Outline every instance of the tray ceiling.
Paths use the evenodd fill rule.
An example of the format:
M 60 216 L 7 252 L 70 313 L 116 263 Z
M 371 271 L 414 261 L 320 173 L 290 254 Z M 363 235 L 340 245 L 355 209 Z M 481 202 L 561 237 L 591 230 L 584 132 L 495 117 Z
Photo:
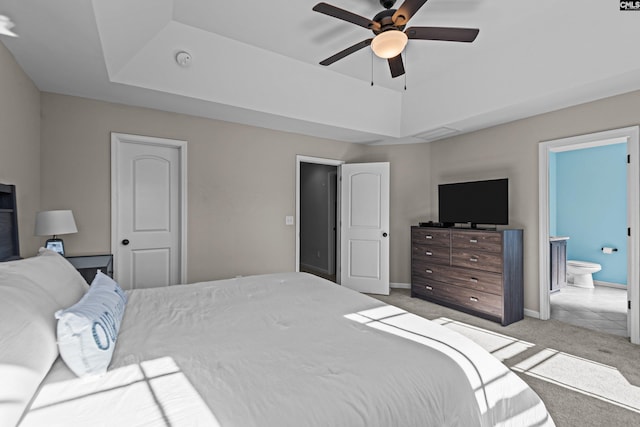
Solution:
M 351 142 L 378 144 L 422 142 L 457 134 L 640 88 L 640 56 L 632 54 L 632 41 L 640 39 L 640 14 L 618 10 L 618 3 L 597 1 L 579 2 L 490 0 L 429 0 L 411 20 L 411 25 L 480 28 L 479 36 L 473 44 L 410 40 L 405 57 L 406 77 L 391 79 L 386 61 L 373 57 L 368 47 L 326 68 L 317 62 L 371 35 L 368 30 L 312 11 L 315 0 L 240 0 L 223 2 L 210 0 L 56 0 L 0 0 L 0 13 L 10 17 L 20 38 L 0 37 L 40 90 L 183 113 Z M 336 0 L 329 3 L 370 18 L 382 9 L 378 0 Z M 174 58 L 182 50 L 193 57 L 189 68 L 179 67 Z

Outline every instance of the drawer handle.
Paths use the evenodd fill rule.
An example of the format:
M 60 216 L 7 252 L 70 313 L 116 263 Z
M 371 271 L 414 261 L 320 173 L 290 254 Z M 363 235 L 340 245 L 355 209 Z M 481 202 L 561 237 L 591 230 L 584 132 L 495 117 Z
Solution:
M 431 235 L 425 235 L 425 238 L 428 239 L 433 239 L 433 236 Z
M 432 256 L 433 255 L 431 251 L 427 251 L 424 253 L 428 256 Z
M 431 274 L 434 272 L 430 269 L 426 269 L 425 272 L 429 274 Z
M 425 286 L 425 287 L 427 290 L 431 291 L 434 289 L 430 286 Z
M 469 239 L 470 243 L 478 243 L 478 240 L 476 239 L 470 239 L 470 241 Z
M 478 302 L 478 298 L 474 297 L 470 297 L 470 301 L 474 302 Z
M 470 260 L 468 261 L 473 262 L 478 262 L 478 258 L 475 258 L 473 257 L 468 259 Z
M 478 279 L 473 277 L 471 277 L 470 280 L 472 283 L 478 283 Z

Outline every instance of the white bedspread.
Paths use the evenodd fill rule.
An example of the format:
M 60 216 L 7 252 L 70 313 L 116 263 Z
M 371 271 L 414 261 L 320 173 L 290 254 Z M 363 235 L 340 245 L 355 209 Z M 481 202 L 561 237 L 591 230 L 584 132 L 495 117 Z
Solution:
M 105 377 L 78 380 L 59 359 L 52 369 L 21 426 L 222 426 L 226 427 L 281 426 L 444 426 L 505 425 L 536 426 L 554 425 L 539 397 L 520 379 L 480 347 L 456 333 L 427 320 L 302 272 L 241 278 L 164 288 L 131 291 L 112 363 Z

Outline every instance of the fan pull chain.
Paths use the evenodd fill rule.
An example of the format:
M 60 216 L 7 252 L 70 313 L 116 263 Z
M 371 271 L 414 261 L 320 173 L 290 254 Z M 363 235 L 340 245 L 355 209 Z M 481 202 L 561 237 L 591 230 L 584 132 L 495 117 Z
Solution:
M 373 50 L 371 50 L 371 86 L 374 86 L 373 75 Z
M 407 88 L 407 73 L 405 69 L 404 78 L 404 89 L 406 92 Z M 406 69 L 408 65 L 407 58 L 407 50 L 409 49 L 405 49 L 404 56 L 404 61 L 405 67 Z

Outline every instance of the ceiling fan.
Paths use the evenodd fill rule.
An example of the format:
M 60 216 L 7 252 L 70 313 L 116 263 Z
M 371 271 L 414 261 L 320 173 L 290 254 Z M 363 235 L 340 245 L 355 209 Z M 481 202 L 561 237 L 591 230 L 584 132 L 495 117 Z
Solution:
M 313 10 L 363 27 L 373 31 L 375 37 L 364 40 L 351 46 L 320 62 L 321 65 L 327 66 L 369 45 L 377 56 L 388 60 L 392 78 L 405 74 L 404 64 L 401 55 L 409 39 L 466 42 L 473 42 L 479 33 L 479 29 L 443 27 L 412 27 L 405 29 L 406 24 L 411 18 L 428 0 L 405 0 L 398 9 L 391 9 L 397 0 L 378 0 L 385 9 L 370 19 L 322 2 L 314 6 Z

